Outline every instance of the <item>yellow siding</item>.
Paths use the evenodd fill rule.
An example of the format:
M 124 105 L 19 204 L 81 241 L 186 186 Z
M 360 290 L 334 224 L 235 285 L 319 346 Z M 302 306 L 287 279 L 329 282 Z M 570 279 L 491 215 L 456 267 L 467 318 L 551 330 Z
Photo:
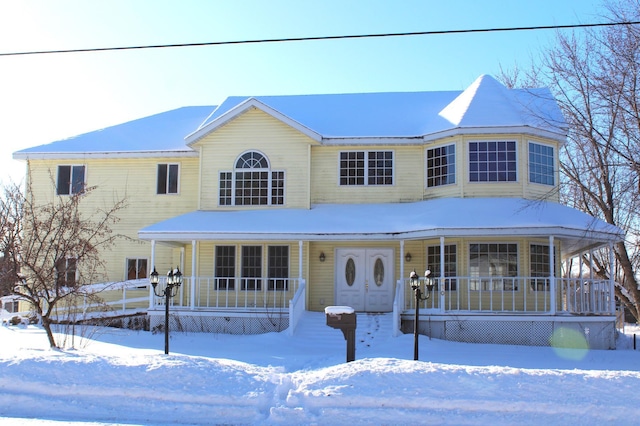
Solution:
M 343 146 L 339 147 L 331 146 L 312 146 L 311 154 L 312 203 L 379 203 L 416 201 L 422 199 L 422 191 L 424 179 L 423 154 L 423 148 L 419 146 Z M 339 185 L 339 152 L 360 150 L 375 151 L 394 151 L 394 185 L 377 185 L 343 186 Z
M 200 209 L 211 210 L 230 207 L 219 207 L 219 172 L 224 171 L 232 171 L 238 157 L 246 151 L 256 150 L 264 154 L 268 159 L 272 170 L 283 170 L 285 174 L 285 207 L 294 208 L 309 208 L 309 146 L 316 142 L 280 121 L 261 111 L 254 109 L 247 112 L 204 138 L 196 144 L 201 153 L 201 182 Z
M 113 206 L 118 200 L 125 199 L 127 206 L 118 213 L 119 220 L 113 232 L 123 236 L 112 250 L 107 251 L 101 256 L 106 266 L 104 281 L 119 281 L 126 278 L 126 258 L 146 258 L 150 264 L 151 242 L 137 240 L 137 234 L 140 229 L 160 221 L 194 210 L 197 202 L 197 188 L 198 162 L 197 158 L 147 158 L 125 159 L 112 159 L 63 160 L 49 161 L 30 161 L 32 189 L 36 202 L 48 202 L 55 199 L 55 182 L 58 165 L 86 165 L 85 176 L 87 187 L 96 187 L 80 204 L 87 213 Z M 156 195 L 157 164 L 162 163 L 180 163 L 179 194 Z M 167 268 L 175 262 L 171 248 L 158 242 L 156 246 L 156 264 L 158 268 Z

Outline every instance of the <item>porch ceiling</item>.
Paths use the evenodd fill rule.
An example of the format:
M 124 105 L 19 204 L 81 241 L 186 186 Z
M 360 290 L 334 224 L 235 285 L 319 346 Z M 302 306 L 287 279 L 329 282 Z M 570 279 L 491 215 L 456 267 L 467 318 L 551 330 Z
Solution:
M 497 237 L 514 236 L 547 237 L 551 235 L 563 242 L 563 254 L 571 254 L 624 239 L 624 231 L 575 209 L 554 202 L 526 200 L 515 198 L 446 198 L 409 203 L 369 204 L 329 204 L 315 205 L 308 209 L 283 209 L 195 211 L 154 224 L 140 230 L 138 234 L 140 239 L 170 242 L 201 240 L 229 241 L 234 240 L 272 241 L 277 240 L 333 241 L 358 240 L 388 240 L 392 241 L 449 237 Z

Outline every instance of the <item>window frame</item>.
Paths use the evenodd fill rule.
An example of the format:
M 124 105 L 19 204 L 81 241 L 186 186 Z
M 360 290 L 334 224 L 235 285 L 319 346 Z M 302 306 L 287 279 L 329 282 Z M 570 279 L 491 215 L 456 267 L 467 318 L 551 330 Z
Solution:
M 284 206 L 286 202 L 286 170 L 273 170 L 267 155 L 257 150 L 250 150 L 242 153 L 235 159 L 233 170 L 221 170 L 218 174 L 218 206 L 222 207 L 229 206 L 249 207 L 254 206 Z M 261 174 L 266 172 L 266 177 L 257 179 L 252 178 L 241 180 L 241 174 Z M 263 167 L 241 167 L 244 165 L 251 166 L 257 157 L 252 157 L 256 154 L 260 156 L 260 162 L 264 161 Z M 262 178 L 267 185 L 263 188 L 254 186 L 255 181 L 259 183 Z M 237 185 L 242 182 L 246 182 L 250 185 Z M 253 195 L 253 191 L 265 192 Z M 262 197 L 267 201 L 265 203 L 261 202 Z M 245 194 L 239 194 L 239 191 L 245 191 Z M 259 201 L 254 203 L 253 199 Z
M 290 267 L 290 251 L 288 245 L 267 245 L 267 274 L 268 282 L 267 289 L 270 291 L 288 291 L 289 287 Z M 283 258 L 286 262 L 286 265 L 273 265 L 271 260 L 278 260 L 282 261 Z M 285 249 L 286 253 L 272 253 L 272 251 L 276 251 Z
M 436 245 L 431 245 L 427 246 L 427 264 L 432 273 L 431 277 L 435 278 L 435 291 L 439 288 L 438 283 L 440 278 L 440 244 Z M 444 278 L 455 277 L 457 276 L 458 257 L 457 244 L 445 244 L 445 273 Z M 457 289 L 457 279 L 452 279 L 450 280 L 445 280 L 445 290 L 456 291 Z M 452 262 L 450 257 L 453 256 L 454 260 Z M 454 252 L 450 252 L 452 248 Z M 433 249 L 434 253 L 430 253 Z
M 496 241 L 490 242 L 469 242 L 468 247 L 469 287 L 470 291 L 520 291 L 517 279 L 512 279 L 519 276 L 520 266 L 520 244 L 516 242 Z M 476 273 L 471 269 L 474 267 L 472 257 L 473 253 L 472 245 L 485 246 L 489 246 L 489 250 L 494 244 L 498 248 L 503 245 L 515 247 L 515 273 L 510 273 L 508 269 L 512 264 L 508 261 L 505 263 L 508 275 L 495 275 L 490 273 L 486 275 L 480 273 L 480 270 Z M 499 277 L 503 279 L 499 282 L 494 282 L 493 277 Z M 487 249 L 487 259 L 492 253 Z M 514 255 L 511 253 L 507 252 L 507 255 Z M 503 254 L 498 253 L 499 256 Z M 482 267 L 478 265 L 479 269 Z M 491 279 L 490 282 L 487 278 Z
M 214 251 L 214 274 L 216 285 L 216 290 L 235 290 L 236 266 L 236 245 L 216 245 Z
M 529 183 L 550 186 L 556 186 L 556 147 L 550 144 L 538 142 L 538 141 L 529 140 L 527 146 L 528 158 L 527 156 L 528 174 Z M 551 159 L 550 174 L 548 175 L 541 170 L 536 172 L 536 176 L 540 176 L 543 178 L 551 178 L 551 183 L 542 182 L 532 179 L 534 172 L 534 166 L 539 167 L 540 169 L 549 167 L 549 165 L 537 163 L 534 165 L 531 156 L 537 154 L 541 156 L 544 154 L 540 153 L 532 153 L 532 145 L 536 145 L 543 148 L 551 150 Z
M 395 186 L 395 150 L 346 150 L 338 152 L 338 174 L 337 178 L 338 186 L 343 187 L 359 187 L 364 186 L 381 187 Z M 343 168 L 343 162 L 353 162 L 362 161 L 362 175 L 349 176 L 349 171 L 353 169 L 356 173 L 359 168 Z M 387 168 L 386 164 L 379 168 L 370 164 L 371 162 L 390 161 L 391 165 Z M 347 158 L 343 159 L 343 155 L 356 154 L 362 153 L 363 160 Z M 370 158 L 370 154 L 390 154 L 390 159 L 384 158 L 380 159 L 376 158 Z M 371 173 L 377 170 L 383 171 L 390 170 L 390 177 L 385 174 L 378 176 L 378 173 Z M 383 180 L 390 179 L 390 183 L 381 183 L 371 182 L 372 179 L 381 179 Z M 353 183 L 350 183 L 346 180 L 353 180 L 357 180 Z M 361 179 L 363 183 L 358 183 Z M 343 177 L 343 171 L 346 172 Z
M 457 146 L 456 142 L 451 144 L 446 144 L 433 147 L 427 148 L 425 152 L 425 186 L 428 188 L 435 188 L 450 185 L 455 185 L 457 180 L 456 173 L 457 151 Z M 428 154 L 437 150 L 442 150 L 444 149 L 448 150 L 451 149 L 452 153 L 448 152 L 444 155 L 434 156 L 432 160 L 447 158 L 451 155 L 453 155 L 453 163 L 450 165 L 435 165 L 430 168 L 429 163 L 430 159 Z M 447 168 L 447 173 L 432 176 L 428 175 L 431 169 L 441 169 L 445 167 Z M 431 180 L 437 180 L 441 181 L 444 179 L 448 180 L 444 183 L 436 183 L 430 184 Z M 453 171 L 449 172 L 449 167 L 453 167 Z M 448 182 L 449 178 L 453 179 Z
M 519 152 L 518 142 L 515 140 L 472 140 L 467 143 L 467 149 L 468 155 L 467 162 L 468 182 L 472 184 L 490 184 L 519 183 L 519 178 L 518 164 Z M 493 162 L 488 158 L 485 161 L 480 159 L 472 160 L 473 153 L 471 145 L 478 144 L 478 148 L 482 144 L 494 144 L 498 144 L 494 152 L 489 151 L 490 145 L 485 152 L 475 151 L 475 154 L 479 157 L 484 153 L 488 157 L 493 153 L 499 158 L 500 152 L 498 149 L 500 143 L 513 144 L 513 150 L 509 150 L 505 145 L 505 155 L 507 158 L 503 160 L 496 158 Z M 498 170 L 500 162 L 504 162 L 506 166 L 506 170 Z M 488 175 L 486 180 L 480 179 L 480 172 Z M 500 173 L 506 173 L 506 179 L 503 180 L 499 179 Z M 487 164 L 487 170 L 480 170 L 480 164 Z M 496 175 L 496 179 L 492 181 L 489 177 L 489 173 Z M 513 171 L 509 170 L 509 163 L 514 165 Z M 476 164 L 478 170 L 472 170 L 472 164 Z M 495 170 L 489 170 L 491 164 L 495 164 Z M 512 151 L 514 159 L 510 160 L 508 157 Z M 508 179 L 512 171 L 514 175 L 513 180 Z M 472 179 L 473 173 L 477 174 L 477 180 Z
M 56 187 L 56 195 L 67 196 L 81 195 L 85 192 L 87 179 L 87 167 L 83 164 L 62 164 L 57 166 Z M 75 177 L 75 171 L 81 169 L 82 171 L 82 181 L 80 189 L 77 189 L 76 186 L 78 183 Z M 68 179 L 63 185 L 61 181 L 62 176 L 61 169 L 68 169 Z M 67 192 L 60 192 L 63 187 Z
M 55 263 L 55 275 L 56 287 L 60 288 L 63 287 L 69 288 L 74 287 L 78 284 L 78 261 L 77 257 L 71 256 L 66 256 L 58 259 Z M 62 265 L 63 271 L 59 270 Z M 64 265 L 60 264 L 64 261 Z
M 549 244 L 531 242 L 529 245 L 529 272 L 530 280 L 529 289 L 532 291 L 550 291 L 550 274 L 551 274 L 549 266 L 550 259 Z M 534 253 L 533 246 L 543 248 L 543 253 Z M 544 265 L 541 271 L 534 271 L 534 265 Z M 533 256 L 543 256 L 543 261 L 534 261 Z M 557 276 L 557 262 L 554 261 L 554 268 L 553 275 Z M 557 259 L 556 254 L 557 252 L 554 244 L 554 260 Z
M 157 163 L 156 174 L 156 195 L 176 195 L 180 194 L 180 163 Z M 164 192 L 161 192 L 161 171 L 160 171 L 163 166 L 167 168 L 164 174 L 164 183 L 163 187 Z M 175 168 L 175 192 L 172 192 L 172 186 L 171 171 L 174 166 Z
M 137 280 L 142 279 L 149 278 L 149 267 L 148 269 L 149 262 L 148 258 L 127 257 L 125 260 L 125 280 Z M 135 272 L 136 278 L 130 278 L 130 262 L 135 260 Z M 141 272 L 140 263 L 143 260 L 145 264 L 144 272 L 144 276 L 140 276 L 140 270 Z

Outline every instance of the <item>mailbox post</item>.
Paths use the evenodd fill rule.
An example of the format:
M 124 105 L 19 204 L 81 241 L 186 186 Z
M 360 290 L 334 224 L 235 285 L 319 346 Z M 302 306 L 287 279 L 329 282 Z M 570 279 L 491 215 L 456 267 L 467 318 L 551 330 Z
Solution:
M 333 328 L 340 329 L 343 333 L 347 345 L 346 362 L 350 362 L 355 360 L 355 341 L 356 339 L 355 332 L 357 324 L 355 311 L 353 308 L 346 306 L 330 306 L 325 308 L 325 310 L 327 325 Z

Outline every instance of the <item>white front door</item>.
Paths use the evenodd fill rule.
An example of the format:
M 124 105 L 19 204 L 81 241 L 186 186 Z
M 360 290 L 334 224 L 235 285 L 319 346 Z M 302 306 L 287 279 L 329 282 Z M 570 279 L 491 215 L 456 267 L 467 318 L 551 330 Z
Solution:
M 392 312 L 394 291 L 393 253 L 393 249 L 387 248 L 371 249 L 355 248 L 353 249 L 337 249 L 336 254 L 336 280 L 336 305 L 349 306 L 360 312 Z

